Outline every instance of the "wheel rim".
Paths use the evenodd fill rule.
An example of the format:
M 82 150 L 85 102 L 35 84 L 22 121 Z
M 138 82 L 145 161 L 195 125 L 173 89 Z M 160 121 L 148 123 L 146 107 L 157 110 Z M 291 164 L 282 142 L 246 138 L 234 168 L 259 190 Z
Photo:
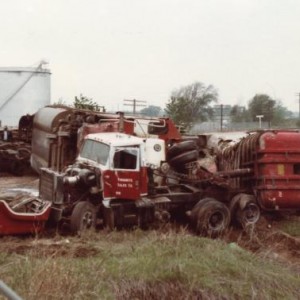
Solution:
M 82 221 L 82 228 L 84 229 L 88 229 L 92 227 L 93 223 L 93 213 L 91 211 L 87 211 L 83 216 Z
M 208 226 L 209 224 L 209 229 L 216 230 L 222 229 L 224 226 L 224 215 L 221 211 L 217 211 L 210 215 Z
M 258 206 L 254 203 L 249 203 L 242 212 L 242 217 L 243 221 L 247 224 L 253 224 L 257 222 L 260 216 L 260 212 Z

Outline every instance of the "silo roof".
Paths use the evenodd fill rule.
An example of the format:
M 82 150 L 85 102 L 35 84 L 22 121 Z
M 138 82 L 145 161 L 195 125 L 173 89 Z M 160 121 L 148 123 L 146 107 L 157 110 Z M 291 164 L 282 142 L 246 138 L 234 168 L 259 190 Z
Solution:
M 0 72 L 30 72 L 43 73 L 47 73 L 51 74 L 50 70 L 48 69 L 39 68 L 25 67 L 0 67 Z

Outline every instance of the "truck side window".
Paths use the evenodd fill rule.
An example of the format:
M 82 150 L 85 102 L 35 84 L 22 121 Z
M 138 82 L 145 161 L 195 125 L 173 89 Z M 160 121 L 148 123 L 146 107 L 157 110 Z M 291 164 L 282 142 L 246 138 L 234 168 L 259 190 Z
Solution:
M 113 162 L 115 170 L 116 169 L 131 169 L 133 170 L 137 168 L 137 150 L 126 150 L 128 149 L 121 150 L 119 149 L 115 152 Z

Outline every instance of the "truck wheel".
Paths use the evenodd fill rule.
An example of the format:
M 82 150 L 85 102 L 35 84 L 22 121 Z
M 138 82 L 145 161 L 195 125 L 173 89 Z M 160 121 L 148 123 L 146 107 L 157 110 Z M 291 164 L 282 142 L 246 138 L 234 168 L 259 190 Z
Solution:
M 254 196 L 252 195 L 245 194 L 241 193 L 232 198 L 230 205 L 230 209 L 233 220 L 231 221 L 236 221 L 241 227 L 245 229 L 249 226 L 256 224 L 260 217 L 260 209 L 258 205 L 255 200 Z
M 214 201 L 216 200 L 213 198 L 205 198 L 203 199 L 202 199 L 198 202 L 197 203 L 193 208 L 194 211 L 195 209 L 195 211 L 205 204 L 206 203 L 213 200 Z
M 170 147 L 167 153 L 167 160 L 169 160 L 178 155 L 188 151 L 195 150 L 197 149 L 197 146 L 195 142 L 193 141 L 184 141 L 173 145 L 173 146 Z
M 174 157 L 169 161 L 169 164 L 174 167 L 181 167 L 185 164 L 190 162 L 195 161 L 198 159 L 198 151 L 196 150 L 190 150 L 192 151 L 185 152 Z
M 85 201 L 81 201 L 76 204 L 73 210 L 71 217 L 70 223 L 71 231 L 76 234 L 96 227 L 96 209 L 92 203 Z
M 196 204 L 191 213 L 192 222 L 194 223 L 197 234 L 198 234 L 215 238 L 221 235 L 228 228 L 230 221 L 230 213 L 226 205 L 212 198 L 206 198 Z
M 242 209 L 239 207 L 236 214 L 236 218 L 237 220 L 244 229 L 248 227 L 248 226 L 255 225 L 259 219 L 260 217 L 260 210 L 256 202 L 250 202 Z

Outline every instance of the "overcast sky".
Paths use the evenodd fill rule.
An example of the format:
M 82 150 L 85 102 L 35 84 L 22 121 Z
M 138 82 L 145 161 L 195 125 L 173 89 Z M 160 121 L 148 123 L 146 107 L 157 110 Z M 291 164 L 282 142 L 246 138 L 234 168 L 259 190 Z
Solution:
M 52 103 L 61 99 L 72 104 L 75 95 L 83 94 L 109 109 L 123 109 L 123 99 L 135 99 L 147 101 L 147 105 L 156 105 L 164 107 L 174 89 L 198 81 L 216 86 L 219 93 L 219 103 L 244 105 L 257 93 L 266 93 L 282 103 L 290 109 L 298 111 L 298 102 L 296 94 L 300 91 L 300 0 L 295 0 L 48 0 L 0 0 L 0 67 L 16 66 L 21 67 L 37 65 L 42 58 L 47 60 L 52 73 Z

